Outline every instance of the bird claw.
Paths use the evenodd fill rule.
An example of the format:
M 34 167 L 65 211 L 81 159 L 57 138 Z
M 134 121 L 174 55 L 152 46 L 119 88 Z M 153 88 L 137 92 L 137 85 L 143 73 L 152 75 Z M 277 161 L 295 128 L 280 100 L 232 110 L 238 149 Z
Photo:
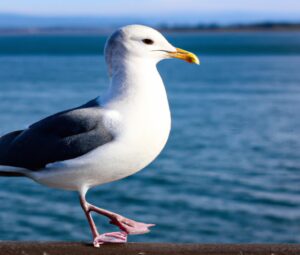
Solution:
M 96 236 L 93 242 L 94 247 L 100 247 L 101 244 L 108 243 L 126 243 L 127 241 L 127 233 L 125 232 L 113 232 L 109 233 L 106 233 Z
M 119 227 L 120 229 L 124 231 L 128 234 L 136 235 L 140 234 L 144 234 L 150 232 L 150 229 L 148 228 L 155 226 L 155 224 L 148 224 L 140 222 L 136 222 L 136 221 L 125 218 L 121 216 L 114 219 L 113 219 L 109 222 Z

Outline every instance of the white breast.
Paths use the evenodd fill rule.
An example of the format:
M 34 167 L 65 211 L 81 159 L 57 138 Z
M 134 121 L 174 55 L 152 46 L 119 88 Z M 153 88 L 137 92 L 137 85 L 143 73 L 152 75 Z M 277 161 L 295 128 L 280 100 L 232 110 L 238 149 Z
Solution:
M 126 96 L 116 104 L 107 105 L 120 113 L 120 125 L 115 129 L 117 130 L 116 141 L 111 144 L 111 150 L 110 157 L 115 159 L 113 161 L 109 160 L 109 164 L 104 168 L 110 170 L 101 172 L 101 180 L 107 182 L 123 178 L 136 172 L 142 169 L 154 160 L 159 154 L 167 142 L 171 126 L 171 120 L 169 107 L 166 92 L 160 77 L 158 81 L 150 86 L 144 85 L 142 90 L 135 90 L 136 94 L 131 94 Z M 107 148 L 105 154 L 108 155 Z
M 143 98 L 143 102 L 138 102 L 139 108 L 135 111 L 130 111 L 125 114 L 126 118 L 124 119 L 126 127 L 124 130 L 127 130 L 120 137 L 120 141 L 129 145 L 127 149 L 130 153 L 132 159 L 136 165 L 137 170 L 139 170 L 147 165 L 156 158 L 166 144 L 170 132 L 171 122 L 170 113 L 168 103 L 165 91 L 161 91 L 155 95 L 161 95 L 156 97 L 148 94 L 148 96 Z

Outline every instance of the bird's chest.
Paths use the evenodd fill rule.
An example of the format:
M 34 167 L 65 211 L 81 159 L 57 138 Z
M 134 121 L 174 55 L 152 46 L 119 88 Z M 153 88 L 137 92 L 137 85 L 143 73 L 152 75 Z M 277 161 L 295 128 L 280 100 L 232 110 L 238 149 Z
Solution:
M 126 144 L 128 144 L 128 152 L 133 159 L 139 164 L 143 167 L 151 162 L 161 151 L 165 145 L 167 141 L 169 135 L 171 124 L 170 112 L 167 101 L 166 102 L 162 102 L 156 105 L 154 104 L 145 105 L 139 109 L 136 110 L 134 114 L 128 115 L 128 119 L 126 119 L 127 124 L 126 132 L 124 132 L 122 139 L 126 140 Z
M 110 181 L 120 179 L 135 173 L 142 169 L 152 162 L 159 154 L 166 143 L 168 138 L 171 126 L 171 120 L 169 107 L 166 92 L 160 79 L 153 81 L 149 83 L 138 81 L 136 85 L 132 87 L 129 91 L 116 97 L 117 99 L 109 100 L 105 107 L 117 113 L 118 118 L 112 118 L 111 129 L 114 133 L 114 140 L 110 143 L 94 151 L 89 158 L 93 160 L 93 172 L 95 176 L 96 183 L 100 179 L 103 183 Z

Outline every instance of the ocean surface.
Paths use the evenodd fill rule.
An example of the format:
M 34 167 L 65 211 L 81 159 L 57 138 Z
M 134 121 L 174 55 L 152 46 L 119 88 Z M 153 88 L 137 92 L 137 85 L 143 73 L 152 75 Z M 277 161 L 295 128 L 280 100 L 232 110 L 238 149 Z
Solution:
M 89 202 L 137 220 L 157 224 L 149 234 L 129 237 L 129 241 L 164 242 L 220 242 L 225 243 L 248 242 L 300 242 L 300 33 L 205 33 L 201 34 L 176 34 L 168 35 L 169 40 L 178 47 L 198 53 L 202 63 L 199 67 L 176 60 L 165 61 L 158 66 L 167 88 L 173 119 L 171 134 L 167 145 L 156 161 L 140 172 L 123 180 L 92 189 L 88 195 Z M 102 52 L 106 36 L 53 35 L 52 36 L 0 36 L 0 136 L 10 131 L 23 128 L 48 115 L 83 103 L 99 95 L 106 89 L 108 82 Z M 90 230 L 79 204 L 77 193 L 46 188 L 28 179 L 18 178 L 0 178 L 0 240 L 91 240 Z M 104 217 L 94 216 L 101 231 L 115 230 Z

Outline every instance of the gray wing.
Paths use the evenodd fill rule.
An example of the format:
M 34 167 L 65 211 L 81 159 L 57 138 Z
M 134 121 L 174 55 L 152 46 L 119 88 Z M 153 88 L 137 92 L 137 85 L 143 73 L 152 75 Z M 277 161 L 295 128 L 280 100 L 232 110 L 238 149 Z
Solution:
M 32 125 L 28 129 L 12 132 L 0 138 L 0 165 L 19 167 L 26 168 L 35 171 L 44 168 L 47 164 L 59 161 L 67 160 L 81 156 L 100 146 L 113 140 L 113 136 L 110 131 L 105 128 L 103 124 L 103 110 L 98 106 L 94 106 L 92 101 L 81 107 L 61 112 L 46 118 Z

